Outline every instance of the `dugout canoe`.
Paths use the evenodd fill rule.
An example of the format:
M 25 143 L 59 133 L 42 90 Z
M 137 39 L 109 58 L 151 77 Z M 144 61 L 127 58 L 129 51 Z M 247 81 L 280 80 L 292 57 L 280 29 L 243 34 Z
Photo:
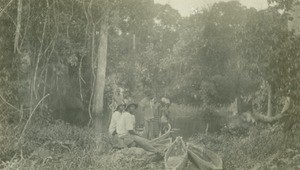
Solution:
M 212 151 L 204 147 L 196 146 L 189 143 L 187 145 L 188 154 L 188 158 L 198 169 L 205 170 L 222 170 L 223 168 L 223 164 L 222 160 L 219 155 L 218 155 Z
M 186 145 L 183 140 L 182 137 L 177 137 L 173 143 L 170 146 L 165 153 L 164 162 L 166 170 L 182 170 L 186 167 L 188 159 L 187 149 Z

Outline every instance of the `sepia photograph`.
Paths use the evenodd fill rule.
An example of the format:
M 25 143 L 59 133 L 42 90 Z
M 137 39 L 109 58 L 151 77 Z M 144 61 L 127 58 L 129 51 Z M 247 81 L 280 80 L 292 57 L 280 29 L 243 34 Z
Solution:
M 300 170 L 300 0 L 0 0 L 0 169 L 7 170 Z

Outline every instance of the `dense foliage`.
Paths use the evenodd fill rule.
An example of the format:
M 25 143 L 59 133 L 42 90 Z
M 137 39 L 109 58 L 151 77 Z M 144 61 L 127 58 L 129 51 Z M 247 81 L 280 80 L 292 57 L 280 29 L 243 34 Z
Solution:
M 220 107 L 224 108 L 234 101 L 242 100 L 248 105 L 243 111 L 267 112 L 267 106 L 274 107 L 273 116 L 280 111 L 287 96 L 291 101 L 291 107 L 280 123 L 284 124 L 284 132 L 290 132 L 300 120 L 299 109 L 300 95 L 299 91 L 300 75 L 300 37 L 288 29 L 287 22 L 292 18 L 287 12 L 296 5 L 295 0 L 268 0 L 270 8 L 258 11 L 241 5 L 238 1 L 220 2 L 202 10 L 196 11 L 188 17 L 183 17 L 169 5 L 154 4 L 153 0 L 42 0 L 1 0 L 0 6 L 0 144 L 4 144 L 0 153 L 0 160 L 8 161 L 18 154 L 28 167 L 36 164 L 31 161 L 27 162 L 22 158 L 34 154 L 35 148 L 47 149 L 47 156 L 52 155 L 48 152 L 52 146 L 61 151 L 74 149 L 78 154 L 84 149 L 96 148 L 96 142 L 85 134 L 91 134 L 91 129 L 82 129 L 71 125 L 94 127 L 96 115 L 92 108 L 99 103 L 93 98 L 95 94 L 97 75 L 99 47 L 107 46 L 106 75 L 100 81 L 105 81 L 104 108 L 104 115 L 102 123 L 108 122 L 112 102 L 117 89 L 122 89 L 125 97 L 130 97 L 138 102 L 143 97 L 145 92 L 150 90 L 154 92 L 157 98 L 168 97 L 174 103 L 181 104 L 182 108 L 172 106 L 179 114 L 191 116 L 186 112 L 192 112 L 194 117 L 203 118 L 212 124 L 218 122 L 218 131 L 223 127 L 226 110 L 220 117 L 215 111 Z M 103 23 L 108 24 L 107 44 L 102 44 L 101 37 Z M 84 153 L 88 156 L 84 161 L 94 161 L 99 158 L 91 153 Z M 38 160 L 46 163 L 55 159 L 44 157 Z M 75 168 L 83 167 L 91 162 L 80 162 Z M 61 123 L 60 119 L 71 124 Z M 13 166 L 12 162 L 6 166 Z
M 286 25 L 287 18 L 286 14 L 281 14 L 273 7 L 260 11 L 246 8 L 237 2 L 221 2 L 213 5 L 186 18 L 182 18 L 179 13 L 168 5 L 153 4 L 149 1 L 139 1 L 129 0 L 122 3 L 99 1 L 37 1 L 23 1 L 20 34 L 21 38 L 18 42 L 17 51 L 14 51 L 16 24 L 15 20 L 18 4 L 3 1 L 2 6 L 8 6 L 0 18 L 3 25 L 2 32 L 1 85 L 3 97 L 18 107 L 30 108 L 49 92 L 49 98 L 45 100 L 45 105 L 56 113 L 61 112 L 67 119 L 71 117 L 66 115 L 68 111 L 78 112 L 78 120 L 84 111 L 86 116 L 91 110 L 93 90 L 93 85 L 96 78 L 95 72 L 97 47 L 99 43 L 97 35 L 101 26 L 101 16 L 105 6 L 110 6 L 110 22 L 107 63 L 107 79 L 106 94 L 104 102 L 109 106 L 114 85 L 127 89 L 132 97 L 140 97 L 145 90 L 152 89 L 158 97 L 167 95 L 175 102 L 200 106 L 204 104 L 224 105 L 230 103 L 237 97 L 250 95 L 260 90 L 262 84 L 272 84 L 275 93 L 282 92 L 279 96 L 290 96 L 295 91 L 297 76 L 289 73 L 297 72 L 297 45 L 297 38 L 288 32 Z

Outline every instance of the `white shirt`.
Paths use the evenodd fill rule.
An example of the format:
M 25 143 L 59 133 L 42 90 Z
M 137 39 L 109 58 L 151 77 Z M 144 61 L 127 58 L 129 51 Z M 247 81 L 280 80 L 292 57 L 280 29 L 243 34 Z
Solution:
M 114 134 L 112 133 L 116 130 L 117 124 L 121 117 L 122 113 L 118 111 L 116 111 L 112 114 L 111 121 L 109 127 L 109 133 L 112 134 Z
M 128 112 L 123 112 L 121 116 L 119 121 L 118 121 L 116 129 L 119 136 L 123 136 L 129 134 L 128 130 L 134 130 L 135 126 L 135 116 L 131 114 Z

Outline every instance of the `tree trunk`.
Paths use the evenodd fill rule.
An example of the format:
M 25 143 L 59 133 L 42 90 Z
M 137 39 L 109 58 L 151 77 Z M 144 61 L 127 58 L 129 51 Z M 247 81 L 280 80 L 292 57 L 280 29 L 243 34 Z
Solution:
M 272 86 L 273 85 L 269 84 L 268 89 L 268 105 L 267 116 L 270 117 L 272 116 Z
M 239 114 L 237 115 L 241 114 L 241 106 L 240 102 L 241 104 L 241 100 L 239 96 L 238 95 L 235 99 L 236 110 L 236 114 Z
M 17 16 L 17 22 L 15 35 L 14 48 L 14 53 L 15 53 L 19 50 L 18 47 L 20 34 L 21 24 L 22 8 L 22 0 L 18 0 L 18 6 L 17 11 L 18 9 Z
M 241 66 L 240 68 L 241 62 L 241 58 L 238 54 L 237 57 L 237 78 L 235 91 L 236 99 L 235 97 L 236 107 L 236 114 L 239 114 L 237 115 L 241 114 L 241 107 L 240 102 L 241 104 L 240 95 L 240 85 L 241 73 L 240 75 L 241 71 Z
M 93 112 L 95 116 L 95 127 L 98 132 L 104 131 L 103 126 L 103 107 L 104 93 L 105 83 L 106 73 L 107 53 L 108 33 L 107 13 L 104 17 L 102 21 L 101 28 L 99 36 L 99 44 L 97 58 L 97 69 L 96 74 L 95 91 L 93 101 Z

